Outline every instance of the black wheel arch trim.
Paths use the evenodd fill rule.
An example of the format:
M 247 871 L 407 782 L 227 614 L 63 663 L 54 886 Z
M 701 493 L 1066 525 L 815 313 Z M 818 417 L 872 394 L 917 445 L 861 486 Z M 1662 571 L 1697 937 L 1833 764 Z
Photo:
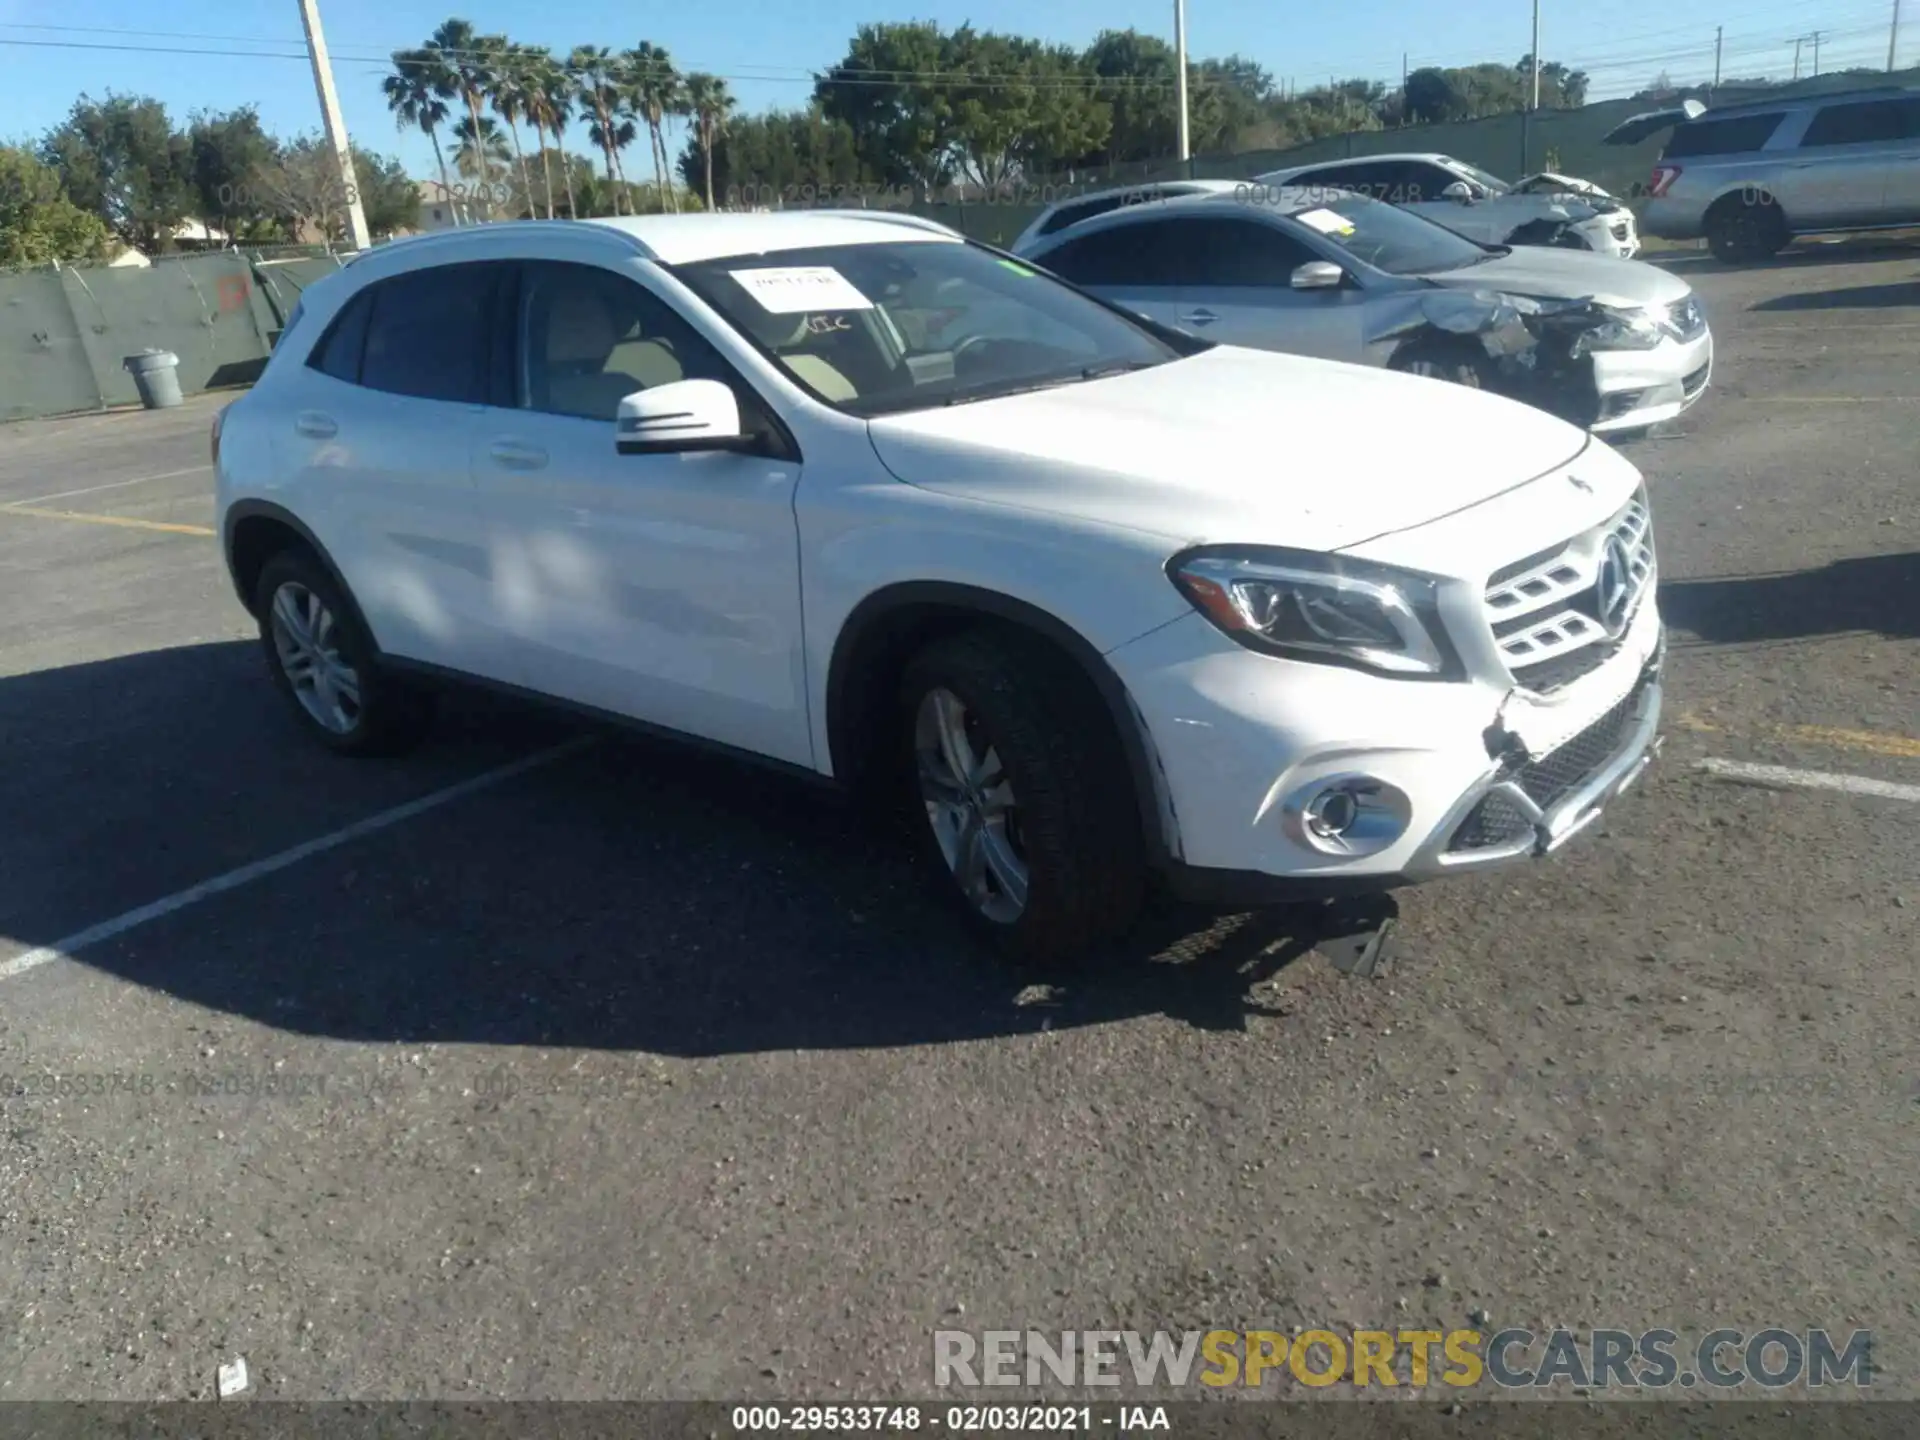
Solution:
M 359 608 L 356 598 L 330 554 L 308 526 L 280 504 L 268 501 L 249 499 L 236 501 L 228 508 L 223 522 L 222 551 L 233 585 L 244 607 L 258 618 L 254 608 L 257 597 L 242 583 L 234 553 L 235 538 L 243 521 L 256 518 L 271 520 L 293 532 L 315 556 L 351 611 L 353 618 L 378 654 L 378 643 Z
M 1120 741 L 1150 863 L 1159 871 L 1176 864 L 1177 828 L 1166 800 L 1159 766 L 1144 722 L 1121 680 L 1101 652 L 1076 629 L 1040 607 L 990 589 L 943 581 L 908 581 L 891 584 L 865 597 L 849 614 L 836 639 L 828 670 L 826 699 L 828 748 L 834 776 L 844 780 L 859 769 L 851 749 L 850 693 L 856 683 L 855 660 L 867 635 L 890 615 L 922 605 L 976 613 L 983 619 L 1009 623 L 1049 640 L 1072 658 L 1101 698 Z

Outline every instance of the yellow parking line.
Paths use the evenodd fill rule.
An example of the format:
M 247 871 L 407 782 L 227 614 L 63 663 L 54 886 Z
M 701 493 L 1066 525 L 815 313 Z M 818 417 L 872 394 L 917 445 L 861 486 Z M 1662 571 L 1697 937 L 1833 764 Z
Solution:
M 1786 725 L 1766 724 L 1754 728 L 1776 739 L 1790 740 L 1894 758 L 1920 758 L 1920 739 L 1888 732 L 1868 731 L 1816 725 Z M 1680 727 L 1702 733 L 1725 734 L 1728 728 L 1706 720 L 1690 712 L 1683 712 L 1678 719 Z
M 0 515 L 19 516 L 81 522 L 170 533 L 210 537 L 217 533 L 212 529 L 200 526 L 143 520 L 135 518 L 15 506 L 0 508 Z

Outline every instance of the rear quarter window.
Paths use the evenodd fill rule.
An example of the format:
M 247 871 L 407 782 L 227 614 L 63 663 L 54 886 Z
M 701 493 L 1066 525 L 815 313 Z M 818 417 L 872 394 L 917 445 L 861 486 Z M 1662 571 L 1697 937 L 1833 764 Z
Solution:
M 1778 129 L 1784 117 L 1783 111 L 1714 119 L 1706 116 L 1675 128 L 1664 153 L 1666 159 L 1747 153 L 1763 149 Z

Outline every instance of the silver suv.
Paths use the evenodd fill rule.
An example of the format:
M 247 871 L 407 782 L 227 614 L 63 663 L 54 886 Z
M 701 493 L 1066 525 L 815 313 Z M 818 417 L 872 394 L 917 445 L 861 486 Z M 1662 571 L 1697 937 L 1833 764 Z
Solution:
M 1920 225 L 1920 90 L 1890 88 L 1759 102 L 1721 108 L 1667 112 L 1677 124 L 1653 173 L 1641 225 L 1643 232 L 1669 239 L 1706 239 L 1715 257 L 1732 263 L 1771 256 L 1797 236 Z M 1631 119 L 1614 134 L 1663 118 L 1657 114 Z

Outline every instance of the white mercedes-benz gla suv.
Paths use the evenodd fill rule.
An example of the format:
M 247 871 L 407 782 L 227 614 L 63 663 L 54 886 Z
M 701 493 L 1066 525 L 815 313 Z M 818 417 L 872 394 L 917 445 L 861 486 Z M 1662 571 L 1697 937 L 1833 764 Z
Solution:
M 1087 952 L 1129 925 L 1155 876 L 1182 897 L 1234 905 L 1371 892 L 1554 851 L 1640 773 L 1656 745 L 1663 646 L 1648 495 L 1632 464 L 1576 428 L 1519 404 L 1427 378 L 1211 344 L 1161 329 L 929 221 L 820 212 L 494 224 L 370 250 L 306 292 L 257 387 L 225 410 L 213 436 L 223 550 L 278 685 L 315 739 L 345 754 L 393 752 L 422 734 L 436 680 L 468 678 L 718 745 L 887 800 L 910 820 L 951 897 L 1011 956 L 1053 960 Z

